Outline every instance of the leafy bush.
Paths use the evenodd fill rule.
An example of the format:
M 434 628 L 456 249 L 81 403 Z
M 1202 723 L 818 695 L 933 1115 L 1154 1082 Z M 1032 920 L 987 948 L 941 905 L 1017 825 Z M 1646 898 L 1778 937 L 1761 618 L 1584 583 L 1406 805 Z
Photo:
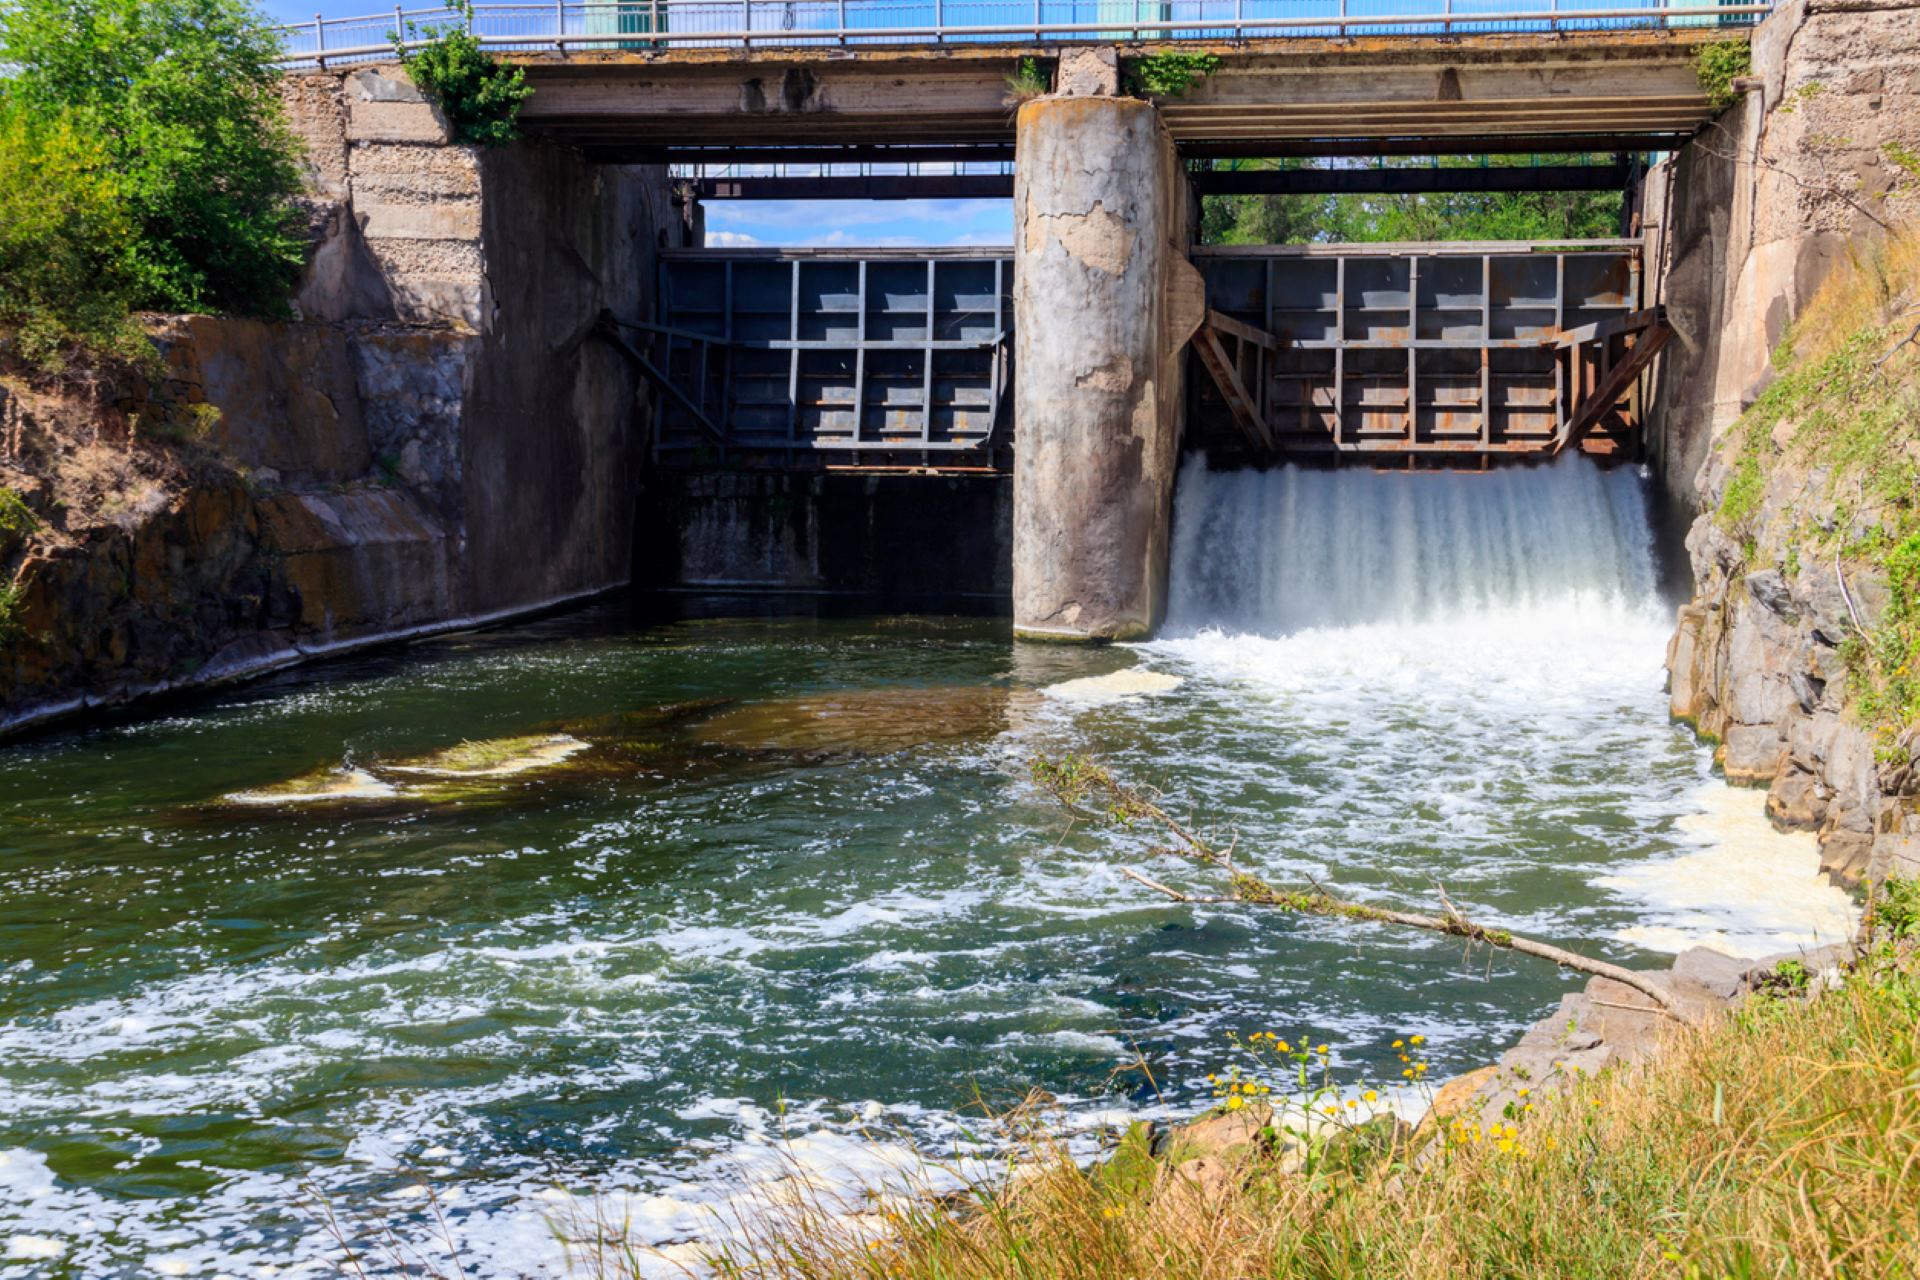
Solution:
M 1732 85 L 1735 79 L 1748 75 L 1751 70 L 1751 48 L 1745 36 L 1700 45 L 1695 54 L 1695 67 L 1698 83 L 1706 95 L 1710 106 L 1716 111 L 1724 110 L 1739 99 L 1741 93 Z
M 136 293 L 134 250 L 137 237 L 122 178 L 112 170 L 110 153 L 100 139 L 81 127 L 69 110 L 37 116 L 0 89 L 0 326 L 13 331 L 21 354 L 34 365 L 58 365 L 68 347 L 81 344 L 130 356 L 149 350 L 128 316 Z M 0 533 L 8 529 L 7 491 L 0 491 Z
M 135 231 L 128 249 L 132 304 L 147 309 L 281 313 L 305 253 L 296 140 L 287 126 L 279 95 L 278 39 L 245 0 L 15 0 L 0 10 L 0 63 L 10 68 L 7 90 L 17 106 L 39 120 L 61 122 L 102 156 Z M 111 241 L 93 244 L 97 255 L 111 256 Z
M 1161 52 L 1134 60 L 1127 66 L 1127 81 L 1130 91 L 1140 96 L 1175 97 L 1183 95 L 1194 82 L 1216 71 L 1222 62 L 1217 55 L 1202 53 Z
M 415 84 L 441 108 L 457 142 L 491 146 L 511 142 L 519 136 L 518 116 L 521 105 L 533 91 L 525 82 L 523 69 L 498 63 L 465 27 L 473 12 L 469 0 L 456 0 L 452 6 L 462 17 L 462 21 L 423 30 L 409 21 L 404 39 L 400 32 L 390 33 L 397 53 Z M 407 40 L 425 40 L 424 44 L 409 50 Z

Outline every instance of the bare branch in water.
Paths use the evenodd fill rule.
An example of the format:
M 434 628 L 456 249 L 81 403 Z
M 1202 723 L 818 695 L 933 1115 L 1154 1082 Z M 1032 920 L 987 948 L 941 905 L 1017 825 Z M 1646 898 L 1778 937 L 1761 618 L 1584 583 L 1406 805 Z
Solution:
M 1228 850 L 1217 849 L 1168 814 L 1148 792 L 1119 782 L 1106 768 L 1083 757 L 1071 755 L 1058 762 L 1036 757 L 1031 764 L 1032 780 L 1070 812 L 1083 819 L 1094 816 L 1095 806 L 1103 806 L 1107 819 L 1125 827 L 1148 821 L 1174 836 L 1175 844 L 1154 848 L 1155 853 L 1197 862 L 1226 873 L 1230 894 L 1223 896 L 1193 895 L 1173 888 L 1125 867 L 1124 875 L 1172 900 L 1188 904 L 1246 903 L 1305 915 L 1390 924 L 1425 930 L 1551 961 L 1560 967 L 1618 982 L 1648 997 L 1664 1012 L 1684 1022 L 1690 1019 L 1668 991 L 1643 972 L 1587 957 L 1501 929 L 1476 924 L 1436 885 L 1445 915 L 1435 916 L 1372 906 L 1336 898 L 1312 879 L 1312 890 L 1280 890 L 1234 865 Z

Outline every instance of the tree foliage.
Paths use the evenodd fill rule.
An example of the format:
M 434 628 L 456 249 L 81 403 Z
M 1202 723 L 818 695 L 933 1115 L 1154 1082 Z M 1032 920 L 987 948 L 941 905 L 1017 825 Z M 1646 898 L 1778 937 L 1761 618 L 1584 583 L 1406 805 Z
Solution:
M 440 108 L 458 142 L 491 146 L 511 142 L 519 136 L 518 119 L 520 107 L 533 90 L 525 84 L 524 69 L 498 62 L 466 27 L 473 8 L 464 0 L 457 0 L 451 6 L 463 20 L 423 30 L 413 23 L 407 24 L 405 40 L 399 32 L 392 33 L 396 51 L 414 81 Z M 425 40 L 410 49 L 407 40 Z
M 1328 195 L 1264 195 L 1208 196 L 1203 200 L 1201 234 L 1204 243 L 1238 244 L 1488 240 L 1574 240 L 1618 235 L 1623 196 L 1617 191 L 1549 191 L 1545 192 Z M 1575 163 L 1577 156 L 1514 157 L 1443 157 L 1441 166 Z M 1298 161 L 1255 161 L 1265 168 L 1296 168 Z
M 102 141 L 78 124 L 70 110 L 41 115 L 23 108 L 10 93 L 0 89 L 0 326 L 13 332 L 22 355 L 36 365 L 57 364 L 65 348 L 76 342 L 124 355 L 138 354 L 143 344 L 128 322 L 136 290 L 133 251 L 138 236 L 122 182 Z
M 100 175 L 72 200 L 103 199 L 108 181 L 134 232 L 124 250 L 131 305 L 152 309 L 279 313 L 305 254 L 297 141 L 287 126 L 278 92 L 280 43 L 245 0 L 14 0 L 0 11 L 0 65 L 7 66 L 6 92 L 14 107 L 47 131 L 38 144 L 69 155 L 68 172 Z M 62 221 L 70 234 L 101 232 L 87 247 L 96 258 L 116 253 L 118 224 L 104 216 Z

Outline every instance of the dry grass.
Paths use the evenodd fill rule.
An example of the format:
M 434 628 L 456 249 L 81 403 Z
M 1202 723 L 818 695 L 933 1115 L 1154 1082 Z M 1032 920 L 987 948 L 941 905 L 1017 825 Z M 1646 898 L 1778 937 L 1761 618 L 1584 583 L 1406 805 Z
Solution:
M 917 1280 L 1348 1278 L 1419 1277 L 1852 1277 L 1880 1279 L 1920 1275 L 1920 976 L 1912 959 L 1886 951 L 1835 991 L 1814 1000 L 1760 999 L 1714 1027 L 1676 1030 L 1667 1052 L 1650 1066 L 1586 1081 L 1515 1122 L 1516 1137 L 1500 1145 L 1458 1129 L 1419 1160 L 1409 1140 L 1329 1160 L 1308 1178 L 1253 1160 L 1220 1187 L 1205 1192 L 1160 1164 L 1091 1177 L 1044 1134 L 1027 1140 L 1011 1181 L 946 1203 L 926 1199 L 893 1211 L 888 1236 L 875 1241 L 871 1225 L 814 1213 L 748 1239 L 717 1260 L 721 1274 L 801 1280 L 830 1277 Z M 592 1272 L 612 1280 L 632 1273 L 617 1265 Z

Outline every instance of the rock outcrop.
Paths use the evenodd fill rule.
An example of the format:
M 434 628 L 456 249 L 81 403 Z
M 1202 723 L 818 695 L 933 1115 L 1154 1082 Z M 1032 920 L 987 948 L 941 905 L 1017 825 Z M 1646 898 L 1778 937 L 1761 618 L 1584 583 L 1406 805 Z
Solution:
M 1824 461 L 1790 450 L 1794 423 L 1774 427 L 1777 461 L 1737 532 L 1716 516 L 1735 467 L 1726 446 L 1742 415 L 1778 376 L 1771 357 L 1838 265 L 1860 256 L 1911 215 L 1920 184 L 1910 158 L 1920 152 L 1920 5 L 1911 0 L 1788 0 L 1756 31 L 1746 97 L 1647 179 L 1650 266 L 1678 339 L 1667 348 L 1648 420 L 1666 486 L 1699 513 L 1688 537 L 1694 596 L 1681 610 L 1669 653 L 1672 712 L 1714 740 L 1729 780 L 1768 787 L 1768 810 L 1779 824 L 1818 831 L 1828 875 L 1847 886 L 1890 873 L 1920 875 L 1920 825 L 1910 767 L 1886 763 L 1871 732 L 1852 713 L 1843 644 L 1872 627 L 1887 599 L 1887 580 L 1870 567 L 1794 552 L 1796 526 L 1837 520 Z

